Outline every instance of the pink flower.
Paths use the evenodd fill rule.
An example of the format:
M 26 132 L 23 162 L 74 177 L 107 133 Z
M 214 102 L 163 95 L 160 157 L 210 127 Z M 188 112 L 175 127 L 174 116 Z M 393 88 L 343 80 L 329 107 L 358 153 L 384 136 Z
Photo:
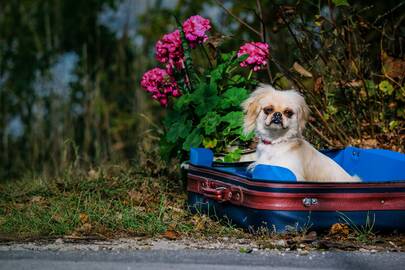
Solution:
M 242 67 L 249 67 L 253 69 L 255 71 L 257 71 L 261 69 L 265 66 L 267 65 L 267 59 L 269 56 L 269 46 L 267 43 L 257 42 L 249 42 L 251 43 L 247 43 L 240 47 L 239 52 L 238 50 L 237 56 L 240 57 L 246 54 L 248 54 L 249 55 L 247 59 L 240 63 L 241 68 Z
M 168 74 L 166 70 L 159 68 L 154 68 L 154 69 L 147 71 L 143 76 L 141 80 L 141 86 L 148 92 L 152 94 L 152 98 L 159 101 L 162 106 L 167 106 L 169 96 L 177 97 L 181 95 L 181 93 L 176 82 L 173 77 Z
M 176 68 L 179 69 L 183 68 L 184 52 L 181 43 L 180 33 L 179 30 L 174 31 L 174 32 L 164 35 L 161 40 L 158 41 L 155 46 L 155 51 L 156 59 L 160 62 L 166 64 L 166 67 L 170 69 Z
M 183 31 L 184 29 L 186 39 L 190 42 L 190 45 L 193 49 L 197 44 L 201 44 L 204 42 L 208 39 L 208 37 L 205 33 L 211 29 L 211 25 L 209 20 L 202 17 L 198 15 L 194 15 L 196 16 L 192 16 L 186 20 L 183 24 Z

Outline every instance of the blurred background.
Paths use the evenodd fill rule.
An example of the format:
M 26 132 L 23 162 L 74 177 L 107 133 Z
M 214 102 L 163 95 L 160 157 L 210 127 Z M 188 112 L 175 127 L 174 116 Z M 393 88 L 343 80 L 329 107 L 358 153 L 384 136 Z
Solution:
M 145 71 L 157 65 L 154 55 L 154 45 L 163 34 L 173 31 L 175 26 L 174 14 L 183 20 L 196 13 L 210 19 L 217 35 L 228 36 L 230 41 L 223 45 L 236 50 L 243 40 L 258 40 L 257 35 L 233 18 L 229 11 L 256 29 L 261 25 L 255 0 L 233 1 L 171 0 L 92 0 L 82 1 L 60 0 L 8 0 L 0 2 L 0 180 L 20 178 L 27 174 L 40 173 L 56 175 L 71 167 L 86 167 L 109 163 L 141 163 L 146 154 L 156 147 L 159 136 L 163 132 L 160 121 L 165 111 L 140 88 L 140 79 Z M 379 1 L 349 1 L 354 14 L 362 13 L 362 17 L 355 17 L 356 26 L 365 28 L 359 30 L 365 45 L 357 54 L 365 56 L 364 69 L 358 70 L 356 76 L 369 78 L 381 72 L 382 61 L 381 56 L 382 49 L 390 59 L 402 67 L 404 56 L 404 6 L 399 0 Z M 297 35 L 299 28 L 289 27 L 287 20 L 293 13 L 303 22 L 314 27 L 322 23 L 322 16 L 330 18 L 330 1 L 273 1 L 261 1 L 264 23 L 268 30 L 268 38 L 275 61 L 270 67 L 275 74 L 281 69 L 279 63 L 288 69 L 298 60 L 312 58 L 311 52 L 318 49 L 316 44 L 309 49 L 297 45 Z M 379 103 L 382 99 L 377 95 L 363 104 L 352 103 L 354 108 L 362 105 L 364 117 L 376 113 L 375 120 L 383 123 L 378 132 L 390 137 L 370 137 L 378 147 L 383 140 L 388 140 L 395 150 L 403 151 L 403 118 L 402 97 L 386 97 L 386 106 Z M 336 103 L 327 108 L 332 114 L 351 108 L 346 101 L 340 103 Z M 403 91 L 403 77 L 391 76 L 395 91 Z M 362 132 L 352 124 L 348 126 L 348 132 L 356 134 L 349 138 L 362 138 Z M 325 69 L 328 74 L 345 77 L 350 66 L 342 62 L 340 69 L 343 73 L 336 75 Z M 332 56 L 339 54 L 338 50 L 330 48 L 330 58 L 325 60 L 335 63 Z M 361 94 L 361 88 L 358 93 L 350 94 L 355 97 Z M 355 144 L 355 140 L 344 142 Z M 376 77 L 376 85 L 381 81 Z M 376 114 L 385 112 L 381 117 Z M 358 117 L 356 112 L 351 117 Z

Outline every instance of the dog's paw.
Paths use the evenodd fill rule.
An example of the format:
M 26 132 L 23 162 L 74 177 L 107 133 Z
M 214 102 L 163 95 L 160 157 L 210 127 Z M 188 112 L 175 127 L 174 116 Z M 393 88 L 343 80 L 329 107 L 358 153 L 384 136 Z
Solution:
M 247 172 L 252 173 L 253 173 L 253 171 L 255 167 L 257 164 L 256 162 L 252 162 L 247 168 Z
M 362 182 L 362 180 L 359 176 L 355 175 L 352 176 L 352 181 L 355 182 Z

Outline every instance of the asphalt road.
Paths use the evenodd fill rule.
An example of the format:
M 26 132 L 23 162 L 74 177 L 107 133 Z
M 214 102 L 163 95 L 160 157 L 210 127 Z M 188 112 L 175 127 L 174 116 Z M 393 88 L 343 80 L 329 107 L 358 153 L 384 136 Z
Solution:
M 61 252 L 43 251 L 0 251 L 0 270 L 27 269 L 31 270 L 78 269 L 93 270 L 122 269 L 128 270 L 135 269 L 176 269 L 180 270 L 187 269 L 197 270 L 214 269 L 218 270 L 227 269 L 237 270 L 248 269 L 352 269 L 404 269 L 405 261 L 405 253 L 376 253 L 372 254 L 361 252 L 313 252 L 307 255 L 301 255 L 291 252 L 284 253 L 272 252 L 255 252 L 247 254 L 236 251 L 201 250 L 156 250 L 144 251 L 65 251 Z

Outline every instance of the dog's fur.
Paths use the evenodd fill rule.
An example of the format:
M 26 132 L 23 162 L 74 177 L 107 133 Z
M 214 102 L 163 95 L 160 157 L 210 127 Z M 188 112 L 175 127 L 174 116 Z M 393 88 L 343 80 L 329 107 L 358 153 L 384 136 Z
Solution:
M 352 177 L 347 173 L 333 160 L 316 150 L 312 145 L 302 138 L 302 133 L 309 115 L 309 110 L 303 96 L 293 90 L 289 90 L 279 91 L 268 85 L 260 85 L 242 105 L 245 113 L 244 126 L 244 132 L 249 133 L 254 130 L 259 140 L 256 152 L 256 158 L 251 168 L 258 164 L 264 164 L 280 166 L 290 169 L 295 175 L 298 181 L 339 182 L 357 182 L 361 180 L 356 176 Z

